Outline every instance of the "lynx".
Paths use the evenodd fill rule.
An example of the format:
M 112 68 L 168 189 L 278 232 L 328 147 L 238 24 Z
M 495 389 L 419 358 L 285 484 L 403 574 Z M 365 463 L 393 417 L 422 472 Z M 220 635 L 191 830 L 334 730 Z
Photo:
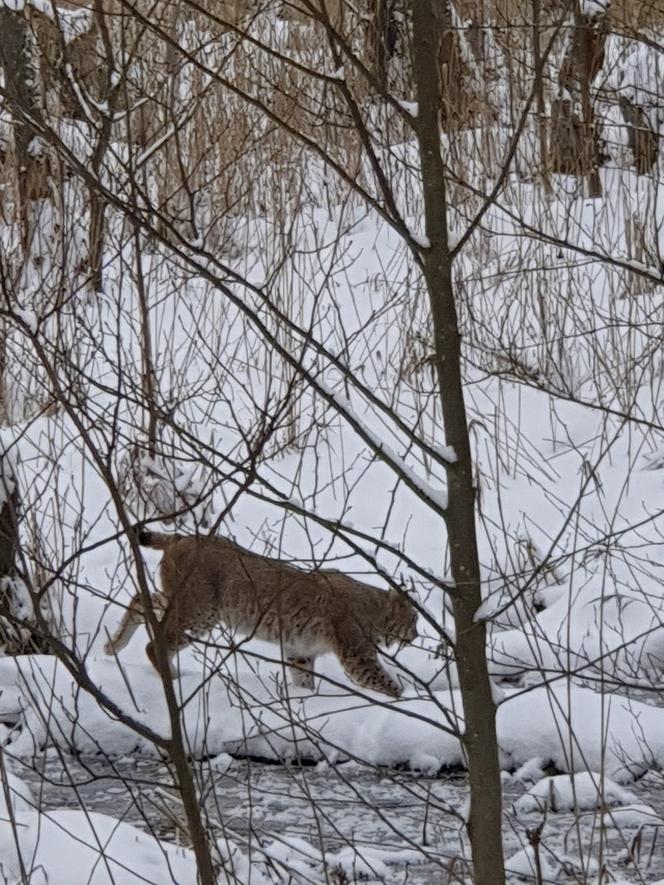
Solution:
M 397 698 L 402 690 L 378 663 L 377 643 L 406 645 L 417 638 L 416 611 L 404 593 L 395 590 L 383 591 L 331 570 L 303 571 L 284 562 L 247 551 L 231 541 L 218 537 L 190 537 L 141 531 L 138 537 L 140 545 L 164 551 L 160 566 L 162 592 L 153 597 L 154 608 L 164 610 L 159 629 L 171 657 L 195 637 L 220 624 L 244 634 L 280 644 L 295 685 L 313 689 L 313 659 L 317 654 L 334 651 L 349 677 L 360 686 Z M 131 601 L 114 636 L 105 645 L 107 655 L 124 648 L 143 619 L 143 606 L 139 593 Z M 155 669 L 159 670 L 153 641 L 146 646 L 146 652 Z

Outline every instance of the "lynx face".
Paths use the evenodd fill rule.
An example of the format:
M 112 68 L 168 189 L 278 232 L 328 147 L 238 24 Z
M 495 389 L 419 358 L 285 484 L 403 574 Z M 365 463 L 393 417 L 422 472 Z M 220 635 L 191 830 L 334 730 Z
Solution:
M 385 630 L 381 637 L 385 645 L 397 644 L 399 650 L 415 641 L 417 637 L 417 611 L 405 594 L 396 590 L 390 590 L 387 595 L 389 596 L 388 609 Z
M 336 571 L 302 571 L 284 562 L 254 554 L 225 539 L 210 537 L 189 537 L 142 532 L 138 543 L 165 551 L 160 566 L 162 590 L 153 603 L 164 612 L 157 633 L 171 656 L 197 636 L 220 624 L 242 634 L 280 644 L 296 685 L 313 688 L 313 659 L 317 653 L 335 652 L 350 679 L 360 686 L 398 698 L 402 690 L 378 663 L 377 643 L 407 645 L 417 637 L 417 613 L 405 594 L 395 590 L 384 592 Z M 108 654 L 124 647 L 138 624 L 143 608 L 139 596 L 133 598 L 114 637 L 105 645 Z M 154 640 L 145 648 L 149 658 L 157 669 Z

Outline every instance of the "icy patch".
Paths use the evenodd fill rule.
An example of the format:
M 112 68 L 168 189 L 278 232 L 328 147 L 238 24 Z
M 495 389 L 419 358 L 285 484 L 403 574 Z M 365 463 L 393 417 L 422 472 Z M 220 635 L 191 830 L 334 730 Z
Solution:
M 413 850 L 388 850 L 364 846 L 361 851 L 349 845 L 337 851 L 324 853 L 301 838 L 291 836 L 282 838 L 271 843 L 265 850 L 266 855 L 284 867 L 304 877 L 307 882 L 327 882 L 329 873 L 338 874 L 340 881 L 387 881 L 390 876 L 389 864 L 420 864 L 424 862 L 423 854 Z

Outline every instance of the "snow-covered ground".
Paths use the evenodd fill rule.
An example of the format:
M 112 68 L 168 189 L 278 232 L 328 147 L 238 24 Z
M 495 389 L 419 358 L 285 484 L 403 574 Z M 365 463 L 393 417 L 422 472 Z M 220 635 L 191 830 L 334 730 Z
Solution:
M 170 725 L 162 684 L 145 656 L 145 628 L 113 659 L 102 650 L 145 574 L 154 587 L 160 553 L 144 550 L 136 560 L 123 529 L 144 518 L 165 531 L 217 531 L 256 551 L 309 568 L 334 567 L 383 588 L 394 582 L 410 589 L 420 609 L 418 641 L 381 661 L 404 689 L 399 701 L 356 689 L 331 654 L 317 659 L 314 691 L 292 687 L 278 647 L 252 640 L 238 644 L 219 630 L 180 653 L 175 690 L 199 791 L 209 813 L 221 882 L 335 881 L 332 877 L 422 885 L 443 872 L 462 881 L 467 857 L 462 703 L 451 650 L 455 631 L 442 586 L 450 579 L 442 511 L 446 504 L 445 465 L 456 456 L 445 444 L 431 362 L 431 322 L 421 278 L 398 232 L 354 196 L 341 193 L 316 158 L 297 157 L 298 174 L 313 191 L 297 198 L 280 184 L 282 201 L 215 221 L 211 187 L 197 195 L 196 210 L 219 239 L 209 253 L 202 235 L 179 247 L 151 233 L 135 237 L 117 208 L 109 211 L 102 291 L 86 291 L 80 259 L 85 250 L 85 199 L 73 176 L 63 187 L 67 234 L 44 202 L 39 245 L 54 261 L 24 262 L 8 305 L 7 351 L 12 372 L 0 441 L 21 501 L 22 568 L 29 583 L 45 591 L 41 609 L 62 653 L 0 657 L 0 775 L 0 880 L 55 884 L 195 881 L 195 864 L 180 831 L 181 812 L 150 734 L 168 738 Z M 527 136 L 504 189 L 454 265 L 464 343 L 464 373 L 478 491 L 478 530 L 486 600 L 477 616 L 487 621 L 505 798 L 505 842 L 512 876 L 533 876 L 537 851 L 545 879 L 556 882 L 598 881 L 654 882 L 664 876 L 657 839 L 664 819 L 664 620 L 664 451 L 661 268 L 663 199 L 658 176 L 637 176 L 626 159 L 626 140 L 607 106 L 610 164 L 601 170 L 602 198 L 587 199 L 574 179 L 554 176 L 554 194 L 546 197 L 527 169 L 534 159 Z M 647 102 L 642 80 L 655 79 L 662 59 L 611 35 L 605 88 Z M 391 145 L 390 176 L 413 241 L 426 249 L 413 143 Z M 63 121 L 58 133 L 75 154 L 89 155 L 92 141 L 84 126 Z M 461 153 L 483 187 L 473 130 L 444 147 Z M 125 143 L 110 148 L 104 171 L 123 195 Z M 479 204 L 453 200 L 449 226 L 457 242 Z M 12 614 L 27 622 L 33 613 L 25 585 L 12 587 Z M 267 192 L 279 173 L 261 167 L 249 185 Z M 159 416 L 155 452 L 147 446 L 150 405 Z M 145 394 L 145 348 L 153 361 L 155 391 Z M 195 77 L 184 64 L 181 99 Z M 213 65 L 228 34 L 204 58 Z M 288 25 L 280 23 L 277 37 L 287 45 Z

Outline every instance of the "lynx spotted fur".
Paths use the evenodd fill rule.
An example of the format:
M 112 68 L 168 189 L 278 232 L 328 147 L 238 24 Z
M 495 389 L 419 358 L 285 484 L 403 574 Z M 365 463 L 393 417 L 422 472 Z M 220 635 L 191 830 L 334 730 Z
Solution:
M 153 597 L 154 608 L 164 610 L 159 629 L 170 657 L 197 636 L 220 624 L 245 635 L 279 643 L 296 685 L 313 688 L 313 660 L 316 654 L 334 651 L 349 677 L 358 685 L 397 698 L 401 692 L 399 686 L 379 665 L 376 643 L 409 643 L 416 639 L 416 611 L 404 594 L 394 590 L 386 592 L 357 581 L 337 570 L 303 571 L 281 561 L 249 552 L 229 540 L 218 537 L 191 537 L 142 531 L 138 539 L 141 545 L 165 551 L 160 566 L 162 592 Z M 143 620 L 143 606 L 139 593 L 131 601 L 115 634 L 105 645 L 107 655 L 124 647 Z M 145 647 L 151 663 L 158 669 L 153 641 Z

